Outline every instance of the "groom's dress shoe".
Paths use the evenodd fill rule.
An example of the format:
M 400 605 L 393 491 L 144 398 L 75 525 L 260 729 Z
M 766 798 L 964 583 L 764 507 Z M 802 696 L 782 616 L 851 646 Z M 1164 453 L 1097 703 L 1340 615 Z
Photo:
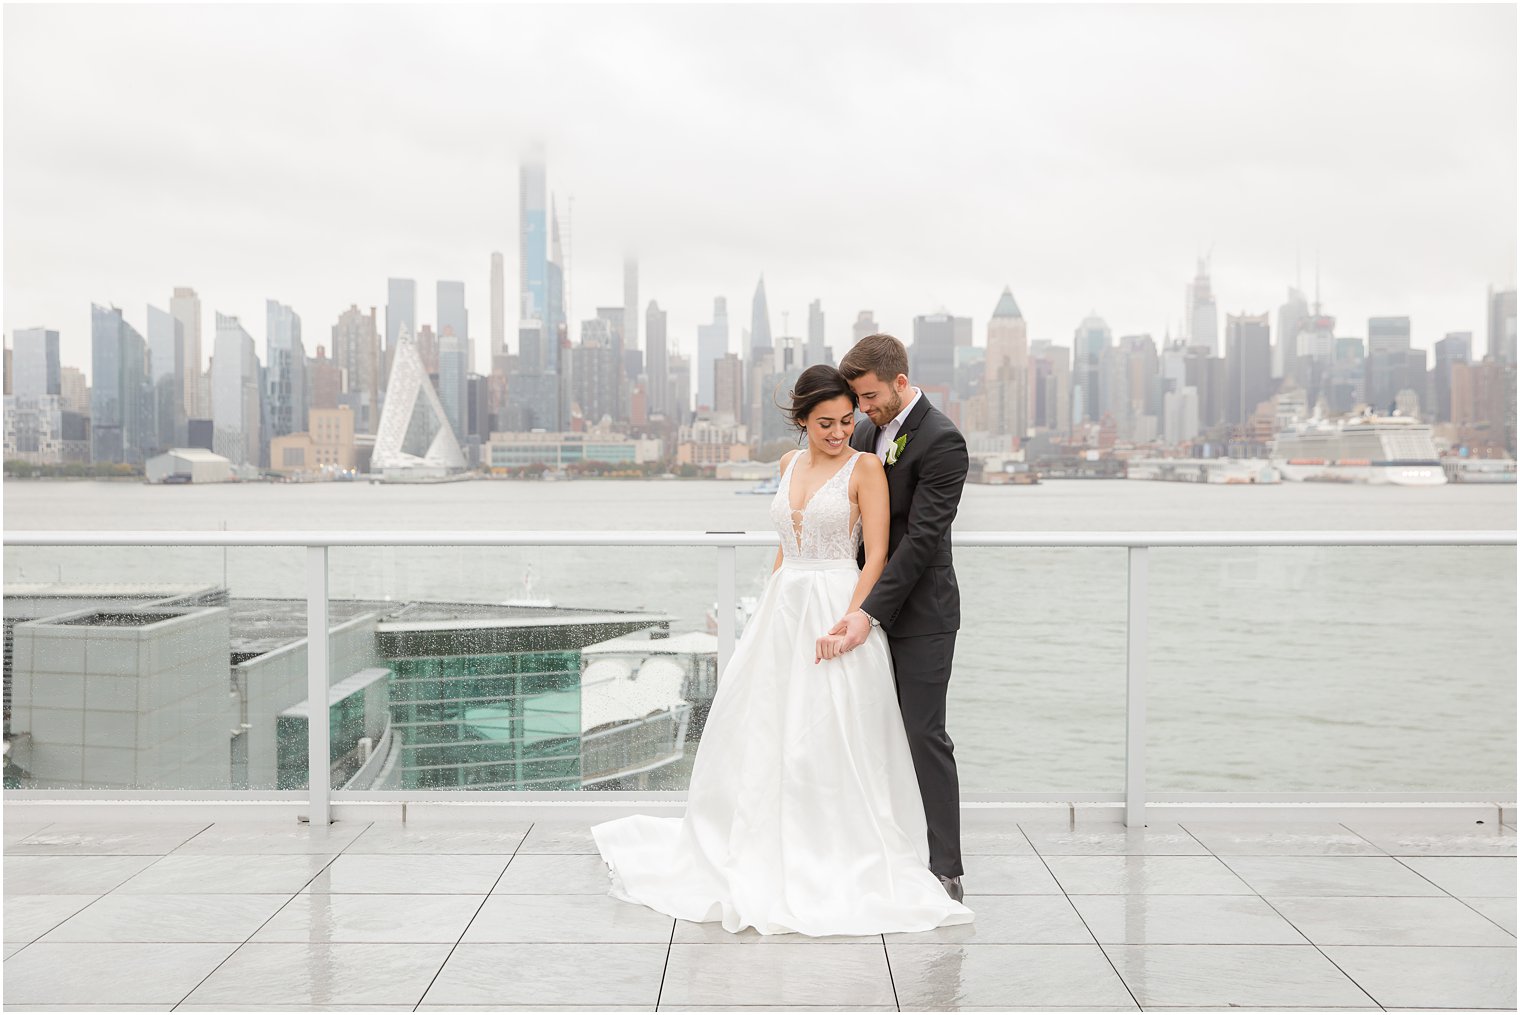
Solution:
M 950 877 L 939 875 L 938 879 L 944 887 L 947 893 L 954 901 L 959 902 L 963 901 L 964 894 L 960 876 Z

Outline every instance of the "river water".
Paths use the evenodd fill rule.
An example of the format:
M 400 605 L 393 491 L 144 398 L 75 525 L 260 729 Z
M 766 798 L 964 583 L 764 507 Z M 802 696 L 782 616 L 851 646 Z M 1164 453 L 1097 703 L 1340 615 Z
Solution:
M 1516 572 L 1512 548 L 1328 548 L 1150 550 L 1147 755 L 1152 799 L 1166 791 L 1309 792 L 1515 792 Z M 949 727 L 967 793 L 1120 791 L 1123 787 L 1127 557 L 1124 549 L 967 549 L 955 555 L 965 605 L 949 699 Z M 736 481 L 578 481 L 560 483 L 481 481 L 433 485 L 265 484 L 163 487 L 111 482 L 5 482 L 5 529 L 156 530 L 266 529 L 425 530 L 767 530 L 767 501 Z M 956 531 L 1514 530 L 1517 487 L 1469 485 L 1421 489 L 1321 484 L 1216 486 L 1130 481 L 1053 481 L 1034 487 L 966 487 Z M 561 605 L 647 610 L 673 616 L 672 630 L 700 629 L 715 596 L 716 551 L 709 548 L 437 548 L 334 548 L 331 585 L 334 597 L 498 601 L 532 591 Z M 303 550 L 142 547 L 114 549 L 15 549 L 5 553 L 6 582 L 222 582 L 237 596 L 304 596 Z M 743 548 L 739 553 L 740 594 L 758 593 L 775 551 Z

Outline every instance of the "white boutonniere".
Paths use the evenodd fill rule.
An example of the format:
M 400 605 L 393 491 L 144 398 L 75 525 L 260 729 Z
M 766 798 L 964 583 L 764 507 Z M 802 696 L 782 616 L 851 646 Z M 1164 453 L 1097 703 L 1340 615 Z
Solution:
M 887 449 L 884 464 L 887 466 L 893 466 L 897 461 L 905 447 L 908 440 L 908 435 L 904 434 L 891 443 Z

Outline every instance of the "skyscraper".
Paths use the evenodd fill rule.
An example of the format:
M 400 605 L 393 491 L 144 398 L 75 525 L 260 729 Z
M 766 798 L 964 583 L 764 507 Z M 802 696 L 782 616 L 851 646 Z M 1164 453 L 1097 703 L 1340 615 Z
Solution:
M 1257 315 L 1227 315 L 1226 344 L 1226 421 L 1232 424 L 1242 424 L 1248 421 L 1259 404 L 1272 396 L 1270 328 L 1268 314 Z
M 375 307 L 365 314 L 354 304 L 342 313 L 331 331 L 334 364 L 343 372 L 345 380 L 344 394 L 341 401 L 352 409 L 356 432 L 373 434 L 378 423 L 380 410 L 380 394 L 381 356 Z
M 12 383 L 10 394 L 18 397 L 35 398 L 40 396 L 61 394 L 60 336 L 58 331 L 39 327 L 35 328 L 17 329 L 13 334 Z
M 1500 289 L 1489 288 L 1487 314 L 1488 349 L 1487 354 L 1499 363 L 1514 365 L 1517 361 L 1517 299 L 1516 286 Z
M 140 333 L 126 323 L 119 309 L 92 304 L 91 419 L 91 459 L 96 462 L 142 464 L 154 438 L 151 385 L 148 376 L 148 349 Z
M 181 323 L 184 342 L 184 378 L 183 408 L 187 418 L 207 419 L 210 415 L 210 407 L 200 396 L 200 380 L 205 367 L 202 345 L 202 315 L 200 301 L 195 289 L 186 287 L 175 287 L 170 303 L 170 313 Z
M 302 338 L 300 317 L 290 307 L 273 300 L 266 300 L 265 404 L 267 424 L 264 447 L 275 437 L 296 433 L 308 432 L 309 399 L 306 372 L 306 355 Z
M 821 306 L 821 300 L 815 299 L 810 303 L 806 352 L 804 366 L 810 366 L 826 362 L 827 356 L 825 349 L 825 316 Z
M 1372 409 L 1380 413 L 1389 413 L 1399 392 L 1411 386 L 1409 372 L 1409 354 L 1411 346 L 1410 320 L 1407 316 L 1369 318 L 1366 370 L 1366 399 Z
M 1449 333 L 1435 344 L 1435 365 L 1432 378 L 1435 418 L 1437 422 L 1452 422 L 1452 369 L 1455 364 L 1470 364 L 1472 360 L 1472 332 L 1467 332 Z
M 880 328 L 871 310 L 861 310 L 858 314 L 856 320 L 852 326 L 852 345 L 873 334 L 880 333 Z
M 1300 329 L 1310 317 L 1310 309 L 1304 294 L 1295 287 L 1289 287 L 1286 302 L 1279 307 L 1276 340 L 1272 345 L 1271 377 L 1276 378 L 1292 375 L 1293 363 L 1298 354 L 1298 338 Z
M 542 147 L 535 144 L 523 158 L 519 172 L 519 220 L 520 320 L 548 320 L 547 270 L 549 240 L 546 192 L 546 171 Z
M 217 313 L 212 372 L 213 451 L 229 459 L 235 465 L 258 466 L 262 457 L 259 373 L 260 367 L 253 338 L 242 327 L 237 317 Z
M 677 415 L 671 399 L 671 383 L 666 331 L 667 325 L 667 313 L 660 309 L 656 301 L 651 300 L 646 311 L 648 410 L 650 415 L 663 415 L 669 417 Z
M 491 353 L 492 359 L 507 355 L 505 321 L 504 254 L 494 251 L 491 255 L 490 279 L 491 291 L 490 327 Z
M 438 281 L 436 287 L 437 332 L 440 337 L 450 330 L 463 342 L 466 370 L 473 370 L 473 340 L 469 329 L 468 314 L 465 302 L 465 287 L 462 281 Z
M 1209 260 L 1201 257 L 1197 263 L 1197 273 L 1194 280 L 1188 287 L 1187 314 L 1190 345 L 1207 347 L 1211 356 L 1219 356 L 1218 313 L 1211 285 Z
M 752 302 L 752 318 L 750 330 L 750 350 L 752 355 L 757 352 L 771 350 L 774 346 L 771 331 L 767 300 L 762 273 L 758 282 Z
M 911 379 L 917 386 L 948 387 L 953 386 L 957 326 L 955 318 L 942 311 L 935 314 L 919 316 L 914 319 L 913 340 L 908 349 Z
M 1024 438 L 1029 427 L 1028 393 L 1028 344 L 1026 323 L 1009 288 L 1005 286 L 987 326 L 987 340 L 982 389 L 987 399 L 988 425 L 992 433 Z
M 469 429 L 467 416 L 468 404 L 467 380 L 469 371 L 467 361 L 468 350 L 465 337 L 455 332 L 453 325 L 446 326 L 437 340 L 437 392 L 446 418 L 461 448 L 468 444 Z
M 184 445 L 187 434 L 187 424 L 182 401 L 184 388 L 183 377 L 185 370 L 185 343 L 183 337 L 183 324 L 169 313 L 149 304 L 147 311 L 147 322 L 150 376 L 153 393 L 154 421 L 152 450 L 156 452 Z
M 1101 365 L 1103 352 L 1112 345 L 1112 332 L 1104 320 L 1094 314 L 1086 318 L 1075 331 L 1073 351 L 1074 361 L 1072 373 L 1073 387 L 1073 421 L 1097 421 L 1101 416 Z
M 623 306 L 624 310 L 623 337 L 625 350 L 641 350 L 638 305 L 638 263 L 634 255 L 630 254 L 624 258 L 623 289 Z
M 715 410 L 715 365 L 729 350 L 729 327 L 726 309 L 726 299 L 720 296 L 715 298 L 712 323 L 698 326 L 697 359 L 695 367 L 697 371 L 697 406 Z

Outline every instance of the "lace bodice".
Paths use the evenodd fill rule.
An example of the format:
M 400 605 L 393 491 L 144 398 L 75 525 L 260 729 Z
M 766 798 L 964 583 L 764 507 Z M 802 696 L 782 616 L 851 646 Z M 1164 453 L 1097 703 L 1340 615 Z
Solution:
M 792 457 L 770 507 L 770 516 L 779 536 L 785 557 L 804 559 L 856 559 L 861 539 L 862 526 L 858 516 L 854 517 L 848 490 L 850 476 L 862 452 L 854 452 L 850 460 L 813 493 L 800 512 L 793 512 L 790 499 L 791 479 L 798 459 L 810 452 L 803 451 Z

